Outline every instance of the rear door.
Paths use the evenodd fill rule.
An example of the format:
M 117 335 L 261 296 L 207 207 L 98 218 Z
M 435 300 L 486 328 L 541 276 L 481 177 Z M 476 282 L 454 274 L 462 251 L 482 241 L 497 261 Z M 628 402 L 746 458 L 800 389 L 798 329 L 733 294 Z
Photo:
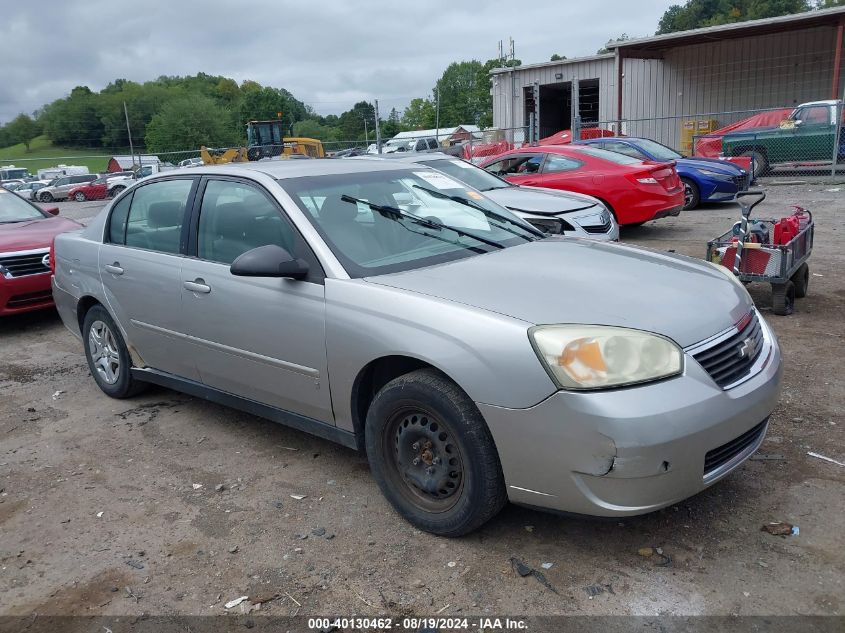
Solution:
M 194 197 L 198 178 L 178 177 L 153 182 L 140 186 L 115 204 L 106 225 L 106 238 L 99 254 L 100 273 L 109 309 L 123 331 L 130 347 L 136 350 L 147 366 L 193 380 L 199 377 L 190 353 L 181 301 L 181 272 L 187 240 L 185 217 Z
M 324 278 L 319 262 L 272 196 L 255 182 L 234 178 L 216 177 L 204 179 L 192 223 L 190 242 L 191 257 L 182 266 L 182 299 L 198 369 L 202 381 L 211 387 L 322 421 L 333 421 L 327 373 Z M 311 272 L 306 280 L 236 277 L 230 273 L 230 264 L 245 251 L 273 243 L 307 262 Z

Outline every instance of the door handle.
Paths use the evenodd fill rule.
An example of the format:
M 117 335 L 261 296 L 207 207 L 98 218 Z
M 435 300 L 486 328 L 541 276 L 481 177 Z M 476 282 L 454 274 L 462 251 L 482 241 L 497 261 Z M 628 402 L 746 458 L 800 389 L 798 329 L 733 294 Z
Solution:
M 203 279 L 199 278 L 193 281 L 184 281 L 183 284 L 185 288 L 193 292 L 197 293 L 206 294 L 211 292 L 211 287 L 205 283 Z
M 115 275 L 121 275 L 124 273 L 124 269 L 120 266 L 118 262 L 114 262 L 113 264 L 104 266 L 105 270 L 109 273 Z

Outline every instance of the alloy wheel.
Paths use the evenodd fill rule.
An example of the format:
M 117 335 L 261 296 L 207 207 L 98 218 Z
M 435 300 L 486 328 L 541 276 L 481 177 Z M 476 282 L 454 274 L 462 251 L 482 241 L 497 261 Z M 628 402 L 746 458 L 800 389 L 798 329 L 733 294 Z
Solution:
M 115 336 L 107 324 L 102 321 L 98 320 L 92 323 L 89 331 L 88 342 L 89 352 L 94 366 L 101 379 L 108 384 L 112 385 L 116 383 L 120 377 L 121 363 Z

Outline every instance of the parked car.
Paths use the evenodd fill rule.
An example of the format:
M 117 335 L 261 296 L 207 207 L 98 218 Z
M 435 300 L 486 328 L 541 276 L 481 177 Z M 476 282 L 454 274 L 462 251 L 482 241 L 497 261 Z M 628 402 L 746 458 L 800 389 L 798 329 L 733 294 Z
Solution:
M 628 137 L 615 138 L 602 138 L 578 141 L 580 143 L 623 154 L 641 160 L 664 162 L 675 162 L 677 172 L 685 188 L 684 210 L 696 208 L 702 202 L 722 202 L 734 200 L 737 193 L 747 189 L 751 181 L 747 171 L 731 163 L 712 158 L 696 157 L 687 158 L 674 150 L 651 139 Z
M 509 499 L 520 504 L 585 514 L 617 516 L 645 513 L 675 503 L 708 487 L 741 465 L 761 444 L 781 387 L 781 358 L 777 340 L 744 288 L 727 269 L 696 259 L 624 245 L 541 235 L 470 188 L 471 206 L 440 189 L 445 175 L 424 166 L 384 160 L 302 160 L 205 167 L 143 179 L 111 203 L 81 232 L 59 235 L 55 241 L 54 297 L 63 322 L 81 340 L 92 377 L 104 394 L 125 399 L 153 382 L 262 416 L 366 452 L 374 478 L 396 510 L 418 528 L 448 537 L 468 533 L 495 515 Z
M 650 220 L 679 215 L 684 203 L 684 189 L 673 164 L 644 161 L 620 154 L 583 145 L 522 147 L 486 160 L 480 165 L 485 169 L 517 185 L 559 189 L 595 196 L 611 211 L 619 225 L 640 225 Z
M 545 233 L 552 235 L 563 235 L 614 241 L 619 240 L 619 228 L 608 209 L 596 198 L 572 192 L 514 185 L 466 161 L 440 153 L 414 154 L 397 157 L 393 154 L 390 159 L 410 163 L 416 163 L 430 167 L 455 179 L 459 189 L 464 189 L 461 183 L 482 192 L 486 197 L 517 215 Z M 466 190 L 449 190 L 453 195 L 466 196 Z
M 34 200 L 34 193 L 48 185 L 50 181 L 35 180 L 20 184 L 14 189 L 14 193 L 23 198 L 29 200 Z
M 98 177 L 93 174 L 85 174 L 81 175 L 63 176 L 55 179 L 48 185 L 38 190 L 36 196 L 39 201 L 47 203 L 54 201 L 66 200 L 70 191 L 79 185 L 92 182 Z
M 127 175 L 119 176 L 108 176 L 107 188 L 109 196 L 117 196 L 128 187 L 139 180 L 151 175 L 176 169 L 174 166 L 168 163 L 152 163 L 143 165 Z
M 78 185 L 68 191 L 67 197 L 78 202 L 82 202 L 88 200 L 100 200 L 105 199 L 108 195 L 108 177 L 101 177 L 89 182 Z
M 831 100 L 804 103 L 795 108 L 787 118 L 774 127 L 741 130 L 727 133 L 722 138 L 722 152 L 725 157 L 748 156 L 752 158 L 753 172 L 755 177 L 766 173 L 773 167 L 797 163 L 816 162 L 829 164 L 833 161 L 834 145 L 838 138 L 839 145 L 836 149 L 836 161 L 845 160 L 845 136 L 843 132 L 841 102 Z
M 15 191 L 18 187 L 25 183 L 22 181 L 16 181 L 12 180 L 10 181 L 3 182 L 0 186 L 4 187 L 7 190 L 11 192 Z
M 435 137 L 421 137 L 419 138 L 394 138 L 383 144 L 382 151 L 383 154 L 388 154 L 396 152 L 423 152 L 441 149 L 440 145 Z
M 81 228 L 76 222 L 55 216 L 60 212 L 57 206 L 43 209 L 34 204 L 0 188 L 0 317 L 49 307 L 53 305 L 50 278 L 50 248 L 54 237 L 60 233 Z
M 181 161 L 177 164 L 180 168 L 195 167 L 204 165 L 202 158 L 198 157 L 190 158 Z

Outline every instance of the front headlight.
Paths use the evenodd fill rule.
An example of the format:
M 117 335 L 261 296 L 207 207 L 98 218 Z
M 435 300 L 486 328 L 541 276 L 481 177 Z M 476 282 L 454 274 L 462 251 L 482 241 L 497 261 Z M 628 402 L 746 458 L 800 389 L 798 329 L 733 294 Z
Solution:
M 536 352 L 554 380 L 561 388 L 578 390 L 610 388 L 651 381 L 679 374 L 683 367 L 683 352 L 673 341 L 662 336 L 638 330 L 619 327 L 586 325 L 547 325 L 529 329 L 529 336 Z
M 732 175 L 721 172 L 713 171 L 706 169 L 699 168 L 698 171 L 702 174 L 712 178 L 715 178 L 725 180 L 732 180 Z

